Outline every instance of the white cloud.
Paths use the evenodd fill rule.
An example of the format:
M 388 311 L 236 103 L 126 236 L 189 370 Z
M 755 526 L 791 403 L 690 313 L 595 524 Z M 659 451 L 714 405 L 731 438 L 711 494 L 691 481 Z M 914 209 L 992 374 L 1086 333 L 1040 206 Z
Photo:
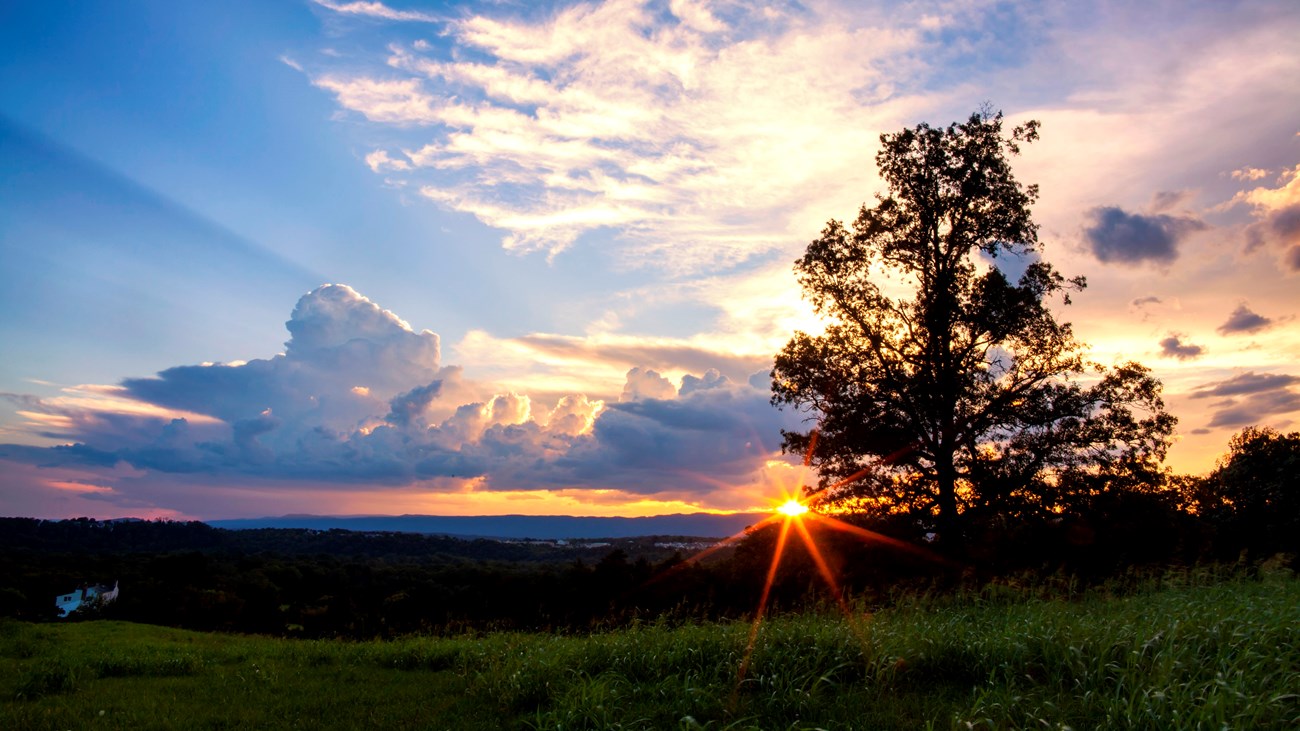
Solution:
M 556 254 L 590 231 L 615 230 L 622 261 L 684 271 L 730 266 L 766 252 L 786 249 L 829 211 L 851 211 L 874 184 L 873 154 L 877 129 L 895 127 L 914 103 L 894 98 L 900 72 L 892 60 L 919 47 L 917 32 L 845 24 L 845 17 L 804 15 L 772 24 L 757 7 L 733 6 L 726 22 L 701 2 L 673 2 L 671 19 L 655 15 L 644 1 L 573 5 L 542 21 L 474 16 L 447 25 L 455 50 L 448 61 L 409 45 L 392 47 L 386 65 L 414 76 L 395 80 L 360 74 L 323 76 L 314 83 L 334 93 L 341 106 L 378 123 L 431 125 L 432 136 L 407 153 L 424 195 L 503 230 L 507 248 Z
M 380 80 L 364 78 L 343 79 L 328 76 L 315 79 L 314 84 L 335 94 L 340 104 L 346 108 L 361 112 L 371 121 L 400 124 L 428 124 L 438 120 L 438 100 L 423 91 L 419 79 Z
M 1264 169 L 1247 167 L 1235 170 L 1231 173 L 1231 177 L 1235 180 L 1246 181 L 1254 181 L 1262 179 L 1269 175 L 1269 171 Z
M 328 0 L 312 0 L 317 5 L 342 14 L 352 15 L 398 21 L 439 22 L 439 17 L 416 11 L 406 11 L 394 9 L 380 2 L 360 0 L 349 2 L 332 2 Z
M 385 170 L 403 171 L 412 169 L 410 163 L 405 160 L 399 159 L 391 159 L 387 151 L 381 150 L 376 150 L 366 155 L 365 160 L 366 164 L 374 172 L 378 173 Z

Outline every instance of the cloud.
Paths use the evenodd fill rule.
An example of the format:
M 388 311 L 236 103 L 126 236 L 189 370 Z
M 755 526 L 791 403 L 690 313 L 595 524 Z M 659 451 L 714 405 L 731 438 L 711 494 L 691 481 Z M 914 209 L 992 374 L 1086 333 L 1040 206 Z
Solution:
M 311 0 L 317 5 L 342 14 L 352 15 L 398 21 L 437 22 L 442 20 L 435 16 L 415 11 L 405 11 L 392 8 L 380 2 L 359 0 L 351 2 L 332 2 L 328 0 Z
M 1231 176 L 1234 180 L 1245 181 L 1253 181 L 1263 179 L 1269 175 L 1269 171 L 1264 169 L 1256 168 L 1247 167 L 1232 171 Z
M 1201 346 L 1182 342 L 1182 334 L 1172 333 L 1160 341 L 1161 351 L 1162 356 L 1176 358 L 1180 360 L 1194 359 L 1204 355 L 1205 349 Z
M 441 485 L 446 489 L 530 490 L 611 489 L 640 494 L 706 495 L 758 483 L 768 461 L 779 458 L 779 431 L 792 418 L 769 406 L 766 383 L 733 382 L 716 369 L 682 376 L 678 385 L 651 368 L 640 366 L 627 370 L 619 404 L 573 392 L 540 404 L 527 394 L 466 380 L 460 367 L 442 365 L 437 334 L 419 330 L 345 285 L 331 283 L 302 295 L 286 324 L 290 336 L 281 355 L 239 363 L 173 367 L 152 378 L 128 378 L 119 386 L 89 388 L 54 400 L 13 393 L 5 396 L 41 435 L 71 442 L 56 448 L 0 445 L 0 458 L 26 464 L 102 469 L 124 464 L 145 472 L 179 476 L 177 504 L 185 503 L 182 485 L 194 475 L 222 476 L 233 486 L 250 480 L 351 490 L 366 486 Z M 113 494 L 128 498 L 125 482 Z
M 367 165 L 373 172 L 378 173 L 385 170 L 403 171 L 412 169 L 410 163 L 405 160 L 390 158 L 388 152 L 383 150 L 376 150 L 365 156 L 365 161 Z
M 1245 304 L 1240 304 L 1217 330 L 1221 334 L 1226 335 L 1244 333 L 1254 333 L 1266 329 L 1274 324 L 1274 320 L 1263 316 L 1250 310 Z
M 1290 270 L 1300 272 L 1300 164 L 1292 169 L 1287 170 L 1279 177 L 1280 187 L 1275 188 L 1261 187 L 1238 193 L 1229 204 L 1245 203 L 1253 209 L 1256 220 L 1247 230 L 1247 251 L 1254 251 L 1268 243 L 1282 250 L 1282 264 Z
M 725 491 L 736 485 L 752 485 L 762 481 L 761 472 L 780 451 L 780 430 L 797 428 L 800 415 L 777 411 L 768 403 L 769 393 L 746 384 L 734 384 L 717 379 L 707 388 L 688 388 L 673 398 L 646 398 L 607 405 L 588 436 L 580 441 L 562 458 L 549 463 L 543 477 L 569 484 L 607 485 L 634 492 L 686 492 L 701 495 Z
M 1192 196 L 1190 191 L 1181 190 L 1179 191 L 1158 191 L 1153 195 L 1150 207 L 1153 213 L 1161 213 L 1171 209 L 1187 201 Z
M 770 364 L 770 354 L 746 354 L 711 348 L 689 342 L 628 337 L 604 336 L 584 338 L 544 334 L 532 334 L 513 339 L 514 343 L 528 349 L 532 357 L 573 359 L 588 362 L 598 361 L 616 366 L 643 365 L 662 370 L 675 370 L 704 371 L 714 367 L 735 377 L 751 373 Z
M 1085 242 L 1096 258 L 1103 262 L 1133 265 L 1150 262 L 1165 264 L 1173 262 L 1178 256 L 1178 245 L 1188 234 L 1208 228 L 1203 222 L 1191 217 L 1178 217 L 1162 214 L 1149 215 L 1129 213 L 1118 207 L 1097 207 L 1087 212 L 1088 223 L 1083 232 Z
M 676 0 L 667 9 L 639 0 L 573 4 L 550 13 L 520 18 L 476 14 L 446 23 L 448 51 L 402 43 L 391 46 L 384 71 L 350 69 L 319 74 L 313 83 L 334 94 L 339 107 L 376 123 L 423 127 L 402 150 L 412 169 L 401 172 L 426 198 L 504 231 L 502 243 L 509 250 L 557 255 L 586 234 L 614 232 L 612 245 L 624 263 L 687 271 L 732 266 L 797 242 L 830 211 L 852 211 L 876 182 L 871 158 L 878 143 L 875 130 L 900 126 L 917 103 L 897 91 L 913 67 L 898 60 L 926 47 L 921 19 L 897 13 L 898 29 L 875 25 L 872 18 L 794 5 L 727 5 L 725 12 L 707 3 Z
M 1282 390 L 1300 382 L 1300 377 L 1282 374 L 1260 374 L 1249 372 L 1224 381 L 1201 387 L 1192 394 L 1192 398 L 1198 399 L 1216 397 L 1228 397 L 1261 393 Z
M 1208 384 L 1193 391 L 1191 398 L 1196 399 L 1220 398 L 1218 402 L 1212 404 L 1213 411 L 1208 428 L 1234 428 L 1249 425 L 1265 425 L 1274 417 L 1300 411 L 1300 393 L 1293 389 L 1300 381 L 1300 377 L 1284 374 L 1262 374 L 1248 372 L 1220 382 Z
M 283 354 L 236 365 L 219 364 L 170 368 L 151 378 L 130 378 L 123 381 L 124 394 L 146 403 L 213 416 L 230 423 L 270 410 L 276 417 L 291 422 L 308 422 L 336 429 L 355 428 L 378 408 L 387 408 L 387 399 L 416 385 L 426 385 L 444 374 L 440 366 L 439 337 L 428 329 L 417 333 L 390 311 L 384 310 L 346 285 L 325 285 L 301 297 L 286 325 L 290 335 Z
M 346 108 L 363 111 L 366 117 L 372 121 L 396 124 L 429 124 L 437 120 L 439 101 L 424 91 L 418 79 L 406 79 L 386 80 L 363 78 L 346 79 L 324 76 L 313 80 L 314 85 L 334 93 L 339 103 Z
M 678 389 L 674 388 L 670 381 L 653 370 L 636 367 L 627 372 L 626 383 L 619 401 L 627 402 L 651 399 L 668 399 L 673 397 Z

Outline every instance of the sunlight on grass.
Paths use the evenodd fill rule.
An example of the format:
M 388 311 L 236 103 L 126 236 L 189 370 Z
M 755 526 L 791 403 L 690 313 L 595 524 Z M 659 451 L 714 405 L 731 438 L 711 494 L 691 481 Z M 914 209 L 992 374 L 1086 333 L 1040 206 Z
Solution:
M 1113 728 L 1136 729 L 1192 728 L 1291 729 L 1300 726 L 1300 652 L 1294 629 L 1300 622 L 1300 580 L 1287 579 L 1200 584 L 1169 582 L 1118 599 L 1101 590 L 1071 602 L 1033 598 L 1035 592 L 1006 585 L 941 597 L 911 596 L 876 612 L 860 637 L 838 611 L 771 616 L 756 640 L 747 621 L 673 626 L 663 621 L 590 636 L 494 633 L 445 638 L 417 637 L 384 642 L 303 641 L 198 633 L 114 622 L 38 625 L 0 622 L 0 728 L 82 728 L 92 718 L 96 728 L 349 728 L 720 729 Z M 736 688 L 735 665 L 752 641 L 749 672 Z

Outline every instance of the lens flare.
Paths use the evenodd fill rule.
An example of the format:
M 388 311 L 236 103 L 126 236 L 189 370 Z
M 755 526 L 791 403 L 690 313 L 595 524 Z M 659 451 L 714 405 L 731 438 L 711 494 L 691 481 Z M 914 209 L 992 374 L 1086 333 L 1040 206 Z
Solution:
M 838 519 L 823 510 L 812 511 L 809 506 L 817 507 L 839 488 L 849 485 L 872 473 L 876 467 L 892 464 L 915 449 L 910 446 L 880 459 L 876 466 L 865 468 L 819 491 L 802 487 L 795 491 L 783 490 L 781 497 L 785 501 L 771 508 L 771 514 L 753 525 L 680 562 L 649 580 L 656 581 L 699 563 L 708 556 L 778 523 L 779 529 L 739 666 L 729 706 L 734 710 L 739 707 L 740 693 L 759 642 L 762 627 L 785 551 L 793 533 L 801 540 L 820 577 L 844 614 L 849 628 L 862 646 L 865 655 L 870 643 L 860 610 L 855 611 L 812 530 L 831 530 L 853 536 L 862 542 L 888 546 L 941 564 L 952 565 L 950 561 L 923 548 Z M 813 430 L 804 457 L 804 468 L 810 468 L 820 432 Z M 801 492 L 807 496 L 802 500 L 794 496 Z
M 803 515 L 808 512 L 808 508 L 802 503 L 795 499 L 791 499 L 786 502 L 777 508 L 777 512 L 792 518 Z

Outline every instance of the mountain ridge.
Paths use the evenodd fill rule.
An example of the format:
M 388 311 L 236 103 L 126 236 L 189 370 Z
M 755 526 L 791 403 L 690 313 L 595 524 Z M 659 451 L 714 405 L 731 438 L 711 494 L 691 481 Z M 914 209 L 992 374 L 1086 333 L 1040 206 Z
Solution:
M 639 517 L 608 516 L 518 515 L 441 516 L 425 515 L 326 516 L 299 514 L 240 519 L 207 520 L 203 522 L 213 527 L 236 530 L 267 528 L 300 528 L 320 530 L 340 529 L 362 532 L 399 532 L 507 539 L 563 540 L 569 539 L 626 538 L 657 535 L 710 538 L 721 538 L 738 533 L 766 518 L 769 514 L 752 512 L 731 514 L 687 513 Z

